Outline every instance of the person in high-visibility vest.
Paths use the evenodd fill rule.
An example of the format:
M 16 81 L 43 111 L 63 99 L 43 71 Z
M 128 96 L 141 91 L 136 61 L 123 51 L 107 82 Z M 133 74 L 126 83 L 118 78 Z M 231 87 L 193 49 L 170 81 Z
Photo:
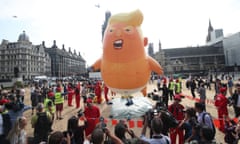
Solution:
M 181 92 L 181 84 L 178 79 L 176 79 L 175 90 L 175 94 L 180 94 Z
M 63 95 L 62 97 L 61 88 L 59 87 L 56 88 L 55 99 L 56 111 L 56 115 L 57 119 L 61 120 L 62 118 L 63 120 L 62 114 L 64 99 Z
M 182 79 L 183 78 L 179 77 L 178 80 L 180 84 L 180 88 L 182 89 Z
M 54 103 L 54 101 L 53 101 L 51 96 L 49 94 L 48 97 L 44 99 L 44 107 L 45 111 L 50 113 L 51 115 L 52 120 L 51 123 L 51 128 L 54 120 L 54 116 L 56 111 Z
M 168 85 L 169 92 L 170 100 L 172 100 L 174 95 L 174 91 L 175 85 L 173 79 L 171 78 Z

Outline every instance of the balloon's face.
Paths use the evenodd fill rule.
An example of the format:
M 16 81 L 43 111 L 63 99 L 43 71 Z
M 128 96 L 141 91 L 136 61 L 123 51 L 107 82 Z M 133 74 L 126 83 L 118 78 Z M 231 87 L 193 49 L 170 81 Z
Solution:
M 145 55 L 144 47 L 144 41 L 142 37 L 137 28 L 130 25 L 126 25 L 125 23 L 116 23 L 108 26 L 105 32 L 103 43 L 103 56 L 104 58 L 106 58 L 111 61 L 125 62 Z M 120 57 L 121 59 L 117 58 Z M 108 56 L 106 57 L 104 57 L 104 56 Z

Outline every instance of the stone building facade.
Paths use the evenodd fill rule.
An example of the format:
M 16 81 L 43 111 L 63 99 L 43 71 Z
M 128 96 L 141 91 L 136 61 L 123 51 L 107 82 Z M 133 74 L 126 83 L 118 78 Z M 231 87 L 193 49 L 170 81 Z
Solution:
M 45 51 L 43 46 L 41 45 L 34 45 L 29 41 L 29 37 L 26 34 L 24 30 L 23 33 L 19 35 L 18 41 L 16 42 L 10 42 L 7 40 L 2 40 L 2 42 L 0 46 L 0 79 L 11 79 L 15 77 L 15 73 L 17 73 L 18 77 L 20 77 L 23 79 L 30 79 L 34 77 L 34 76 L 43 75 L 49 75 L 51 70 L 50 68 L 51 60 L 49 56 Z
M 39 45 L 34 45 L 30 42 L 29 38 L 23 30 L 23 33 L 19 35 L 18 42 L 10 42 L 7 40 L 2 40 L 0 47 L 0 79 L 11 79 L 16 77 L 16 72 L 19 72 L 17 77 L 21 77 L 24 81 L 24 79 L 31 79 L 35 77 L 35 76 L 44 75 L 51 77 L 57 77 L 70 76 L 85 73 L 86 71 L 86 63 L 79 52 L 77 55 L 76 50 L 72 51 L 70 47 L 68 51 L 64 49 L 64 44 L 62 49 L 59 49 L 56 44 L 56 41 L 54 41 L 53 46 L 49 48 L 46 47 L 44 42 Z
M 161 64 L 164 69 L 165 74 L 169 75 L 173 74 L 182 73 L 189 74 L 193 73 L 206 72 L 212 71 L 213 72 L 222 70 L 225 66 L 225 59 L 223 49 L 222 42 L 211 46 L 191 47 L 181 48 L 163 49 L 155 54 L 154 58 Z
M 76 50 L 72 51 L 70 47 L 68 48 L 70 49 L 66 50 L 64 45 L 62 45 L 62 49 L 58 48 L 57 44 L 56 46 L 56 42 L 54 39 L 52 47 L 49 48 L 45 47 L 44 41 L 43 43 L 46 52 L 50 55 L 51 61 L 51 76 L 58 77 L 64 77 L 68 76 L 79 75 L 85 73 L 86 73 L 86 62 L 81 55 L 80 52 L 77 55 Z
M 162 49 L 161 46 L 161 42 L 159 42 L 159 51 L 155 53 L 153 57 L 159 62 L 164 69 L 164 73 L 167 75 L 178 74 L 195 74 L 212 72 L 216 73 L 218 71 L 223 71 L 225 68 L 225 57 L 223 43 L 223 35 L 222 30 L 218 29 L 219 30 L 214 30 L 212 26 L 210 20 L 209 23 L 208 32 L 206 40 L 206 45 L 202 46 L 192 47 L 176 48 Z M 151 45 L 148 46 L 151 47 Z

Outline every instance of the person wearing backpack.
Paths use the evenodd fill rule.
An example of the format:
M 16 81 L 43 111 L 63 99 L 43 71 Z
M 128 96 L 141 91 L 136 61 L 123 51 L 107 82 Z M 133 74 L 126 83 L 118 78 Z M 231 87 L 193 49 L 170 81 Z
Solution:
M 198 114 L 197 119 L 198 123 L 201 125 L 206 125 L 212 129 L 214 134 L 215 137 L 216 131 L 211 115 L 209 114 L 211 113 L 209 113 L 204 110 L 205 106 L 203 103 L 197 102 L 195 104 L 195 109 Z
M 37 106 L 37 111 L 36 115 L 33 116 L 31 120 L 32 128 L 34 128 L 34 143 L 39 144 L 37 143 L 43 142 L 47 142 L 48 137 L 49 133 L 50 133 L 52 120 L 51 115 L 49 112 L 44 111 L 44 105 L 43 103 L 39 103 Z
M 214 132 L 210 127 L 206 125 L 202 125 L 200 128 L 200 137 L 201 137 L 199 141 L 198 140 L 198 144 L 217 144 L 214 138 L 215 136 Z
M 48 95 L 48 98 L 45 98 L 44 103 L 44 107 L 45 111 L 50 113 L 51 115 L 52 120 L 51 123 L 51 127 L 53 124 L 53 123 L 55 116 L 54 116 L 56 111 L 54 103 L 49 97 Z M 52 127 L 51 129 L 52 132 Z

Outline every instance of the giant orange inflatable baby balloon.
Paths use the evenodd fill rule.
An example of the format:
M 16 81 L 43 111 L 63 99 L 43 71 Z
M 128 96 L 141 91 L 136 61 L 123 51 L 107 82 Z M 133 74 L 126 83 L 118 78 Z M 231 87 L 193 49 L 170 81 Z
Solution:
M 143 20 L 143 16 L 141 10 L 136 10 L 129 13 L 122 13 L 114 15 L 109 19 L 108 25 L 105 31 L 103 41 L 103 54 L 101 58 L 94 63 L 92 67 L 95 71 L 100 69 L 102 78 L 104 82 L 112 91 L 128 95 L 134 92 L 144 90 L 150 77 L 152 71 L 153 71 L 160 75 L 164 73 L 159 63 L 145 53 L 144 47 L 148 44 L 148 39 L 142 35 L 141 26 Z

